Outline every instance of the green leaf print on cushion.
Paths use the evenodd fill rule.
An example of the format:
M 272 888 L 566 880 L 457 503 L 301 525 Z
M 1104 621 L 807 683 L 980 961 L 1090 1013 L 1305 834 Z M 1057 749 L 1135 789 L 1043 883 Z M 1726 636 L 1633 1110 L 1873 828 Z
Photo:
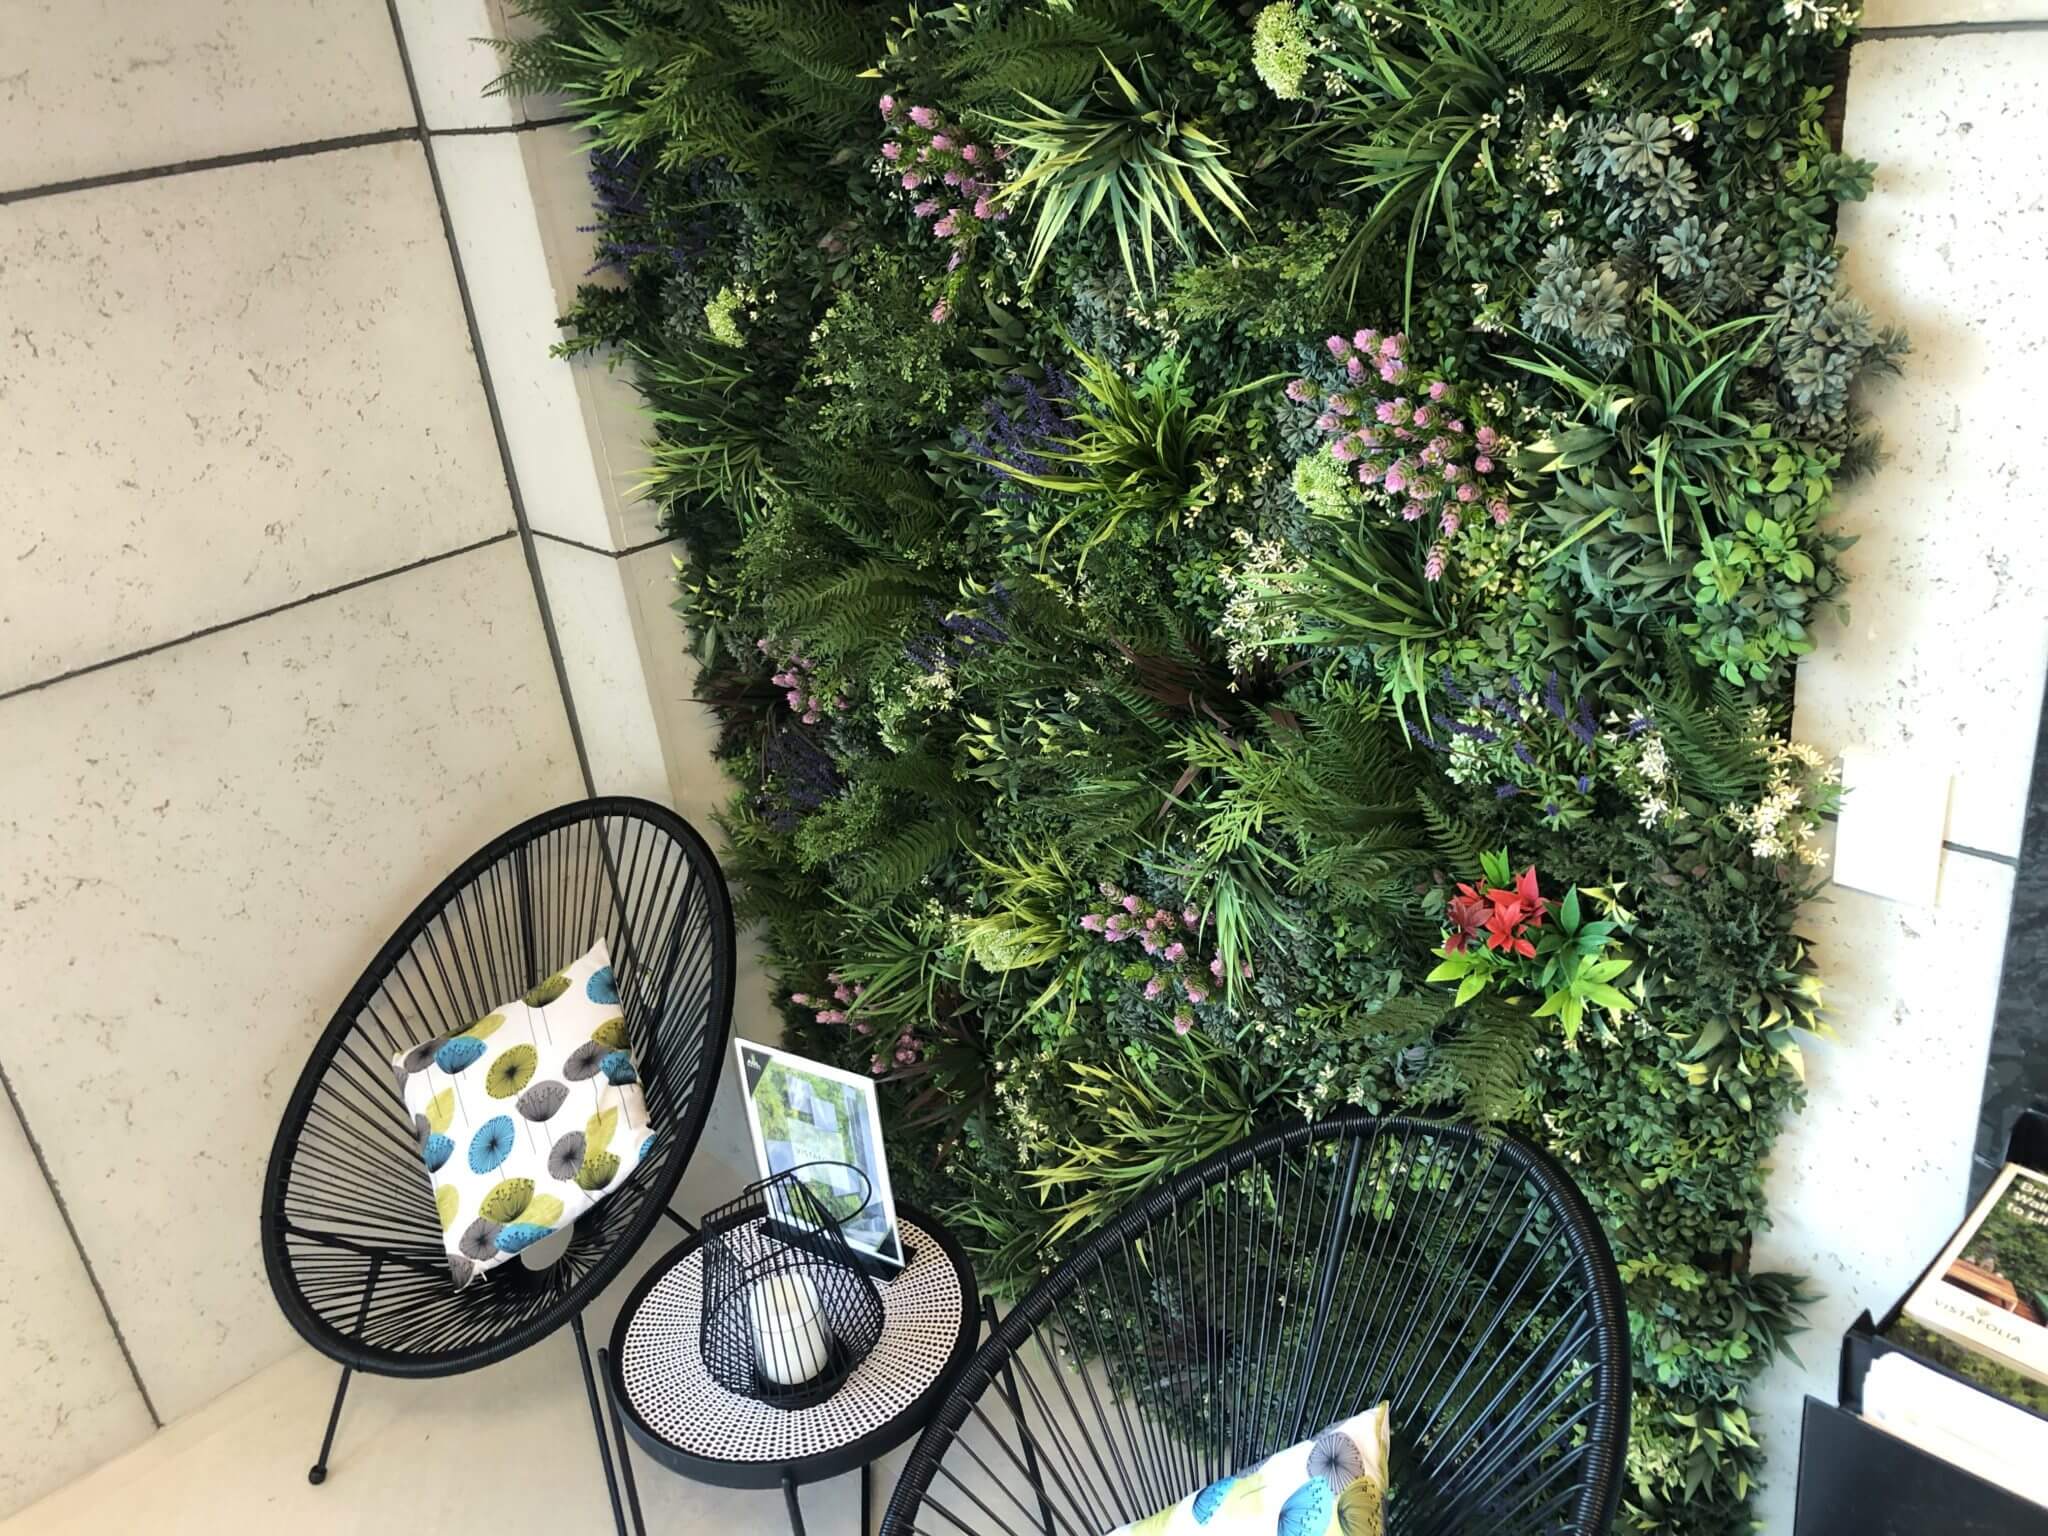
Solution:
M 536 1048 L 529 1043 L 507 1047 L 491 1061 L 485 1076 L 486 1091 L 491 1097 L 501 1099 L 515 1096 L 521 1092 L 532 1078 L 538 1059 Z
M 495 1012 L 479 1020 L 462 1033 L 463 1038 L 487 1039 L 505 1023 L 505 1015 L 501 1012 Z
M 560 1198 L 551 1194 L 542 1193 L 536 1195 L 520 1214 L 519 1220 L 523 1224 L 549 1228 L 559 1223 L 564 1211 L 564 1205 Z
M 455 1186 L 443 1184 L 436 1187 L 436 1204 L 440 1227 L 445 1232 L 452 1226 L 459 1211 L 460 1203 L 460 1192 Z
M 501 1181 L 486 1194 L 479 1207 L 479 1214 L 486 1219 L 500 1223 L 509 1223 L 519 1218 L 533 1198 L 534 1184 L 531 1179 L 513 1178 Z
M 544 1007 L 558 999 L 568 990 L 569 982 L 566 975 L 558 972 L 537 985 L 523 996 L 523 1001 L 530 1007 Z
M 620 1164 L 617 1156 L 607 1152 L 589 1152 L 585 1157 L 576 1177 L 576 1181 L 579 1187 L 589 1192 L 596 1192 L 606 1187 L 616 1175 Z
M 590 1038 L 594 1041 L 605 1046 L 610 1050 L 620 1050 L 627 1046 L 627 1037 L 623 1018 L 613 1018 L 599 1025 L 593 1032 Z
M 1372 1478 L 1364 1477 L 1354 1483 L 1338 1497 L 1336 1512 L 1338 1529 L 1342 1536 L 1384 1536 L 1384 1492 Z
M 596 1112 L 586 1121 L 585 1132 L 589 1149 L 593 1151 L 602 1151 L 609 1148 L 617 1127 L 618 1112 L 615 1108 Z
M 452 1122 L 455 1106 L 455 1090 L 451 1085 L 429 1100 L 422 1112 L 430 1131 L 446 1133 Z

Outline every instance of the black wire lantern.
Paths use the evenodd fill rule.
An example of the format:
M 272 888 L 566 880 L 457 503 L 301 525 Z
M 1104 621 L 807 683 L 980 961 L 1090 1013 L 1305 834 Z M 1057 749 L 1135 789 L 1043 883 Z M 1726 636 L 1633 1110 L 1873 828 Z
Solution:
M 705 1217 L 700 1349 L 707 1372 L 726 1390 L 790 1411 L 815 1406 L 840 1388 L 879 1341 L 885 1320 L 880 1294 L 841 1231 L 841 1219 L 867 1208 L 873 1188 L 860 1169 L 839 1163 L 808 1163 L 755 1184 Z M 847 1172 L 859 1180 L 859 1197 L 836 1188 Z M 817 1176 L 832 1169 L 830 1181 Z

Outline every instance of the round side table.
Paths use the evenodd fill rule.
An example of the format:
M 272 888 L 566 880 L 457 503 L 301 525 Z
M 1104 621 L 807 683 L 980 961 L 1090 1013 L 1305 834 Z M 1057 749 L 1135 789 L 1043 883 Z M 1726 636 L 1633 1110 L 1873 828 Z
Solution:
M 978 1324 L 977 1288 L 965 1254 L 940 1222 L 913 1207 L 897 1206 L 899 1235 L 913 1259 L 898 1276 L 877 1282 L 886 1314 L 878 1344 L 840 1389 L 820 1405 L 796 1410 L 779 1409 L 724 1389 L 705 1370 L 699 1347 L 702 1295 L 702 1232 L 683 1241 L 641 1279 L 622 1308 L 612 1333 L 606 1366 L 610 1393 L 632 1439 L 660 1464 L 696 1481 L 733 1488 L 783 1488 L 794 1536 L 805 1536 L 797 1487 L 861 1469 L 862 1532 L 870 1526 L 870 1462 L 920 1432 L 973 1346 Z

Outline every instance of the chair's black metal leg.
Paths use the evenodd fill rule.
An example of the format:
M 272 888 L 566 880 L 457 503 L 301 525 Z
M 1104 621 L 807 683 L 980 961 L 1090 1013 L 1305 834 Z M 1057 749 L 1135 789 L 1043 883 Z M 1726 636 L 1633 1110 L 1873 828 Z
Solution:
M 1023 1451 L 1026 1472 L 1038 1500 L 1043 1530 L 1050 1536 L 1055 1532 L 1054 1517 L 1039 1468 L 1034 1439 L 1024 1418 L 1020 1395 L 1016 1385 L 1010 1357 L 1005 1355 L 1000 1374 L 1004 1392 L 1018 1427 Z M 984 1314 L 990 1335 L 996 1330 L 998 1319 L 993 1299 L 984 1297 Z
M 671 1209 L 664 1207 L 661 1214 L 682 1228 L 686 1234 L 695 1235 L 698 1230 L 694 1224 L 677 1214 Z
M 344 1366 L 341 1371 L 340 1378 L 316 1462 L 307 1473 L 309 1483 L 316 1486 L 324 1483 L 328 1471 L 327 1462 L 336 1431 L 352 1369 Z
M 607 1434 L 603 1412 L 581 1315 L 572 1316 L 571 1324 L 583 1376 L 604 1472 L 617 1536 L 629 1536 L 616 1473 Z
M 315 1486 L 323 1485 L 328 1471 L 327 1462 L 336 1433 L 348 1385 L 353 1373 L 352 1367 L 344 1366 L 342 1370 L 316 1462 L 308 1471 L 308 1482 Z M 372 1258 L 368 1276 L 354 1331 L 359 1338 L 364 1329 L 382 1262 L 382 1258 Z
M 861 1513 L 860 1528 L 861 1536 L 868 1536 L 872 1532 L 871 1499 L 872 1464 L 864 1462 L 861 1468 Z
M 785 1472 L 782 1485 L 785 1496 L 790 1524 L 793 1536 L 806 1536 L 805 1528 L 796 1483 L 789 1474 Z
M 598 1369 L 605 1395 L 613 1444 L 616 1449 L 620 1478 L 624 1486 L 626 1502 L 631 1516 L 635 1536 L 646 1536 L 646 1529 L 631 1462 L 630 1446 L 625 1434 L 609 1369 L 607 1351 L 601 1346 L 597 1352 Z

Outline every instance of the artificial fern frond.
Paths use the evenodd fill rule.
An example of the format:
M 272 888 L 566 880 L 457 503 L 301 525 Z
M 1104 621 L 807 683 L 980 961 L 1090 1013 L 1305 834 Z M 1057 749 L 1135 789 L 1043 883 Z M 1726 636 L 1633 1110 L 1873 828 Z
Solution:
M 980 25 L 960 38 L 947 66 L 955 98 L 970 104 L 993 104 L 1004 98 L 1028 97 L 1061 99 L 1083 94 L 1094 83 L 1106 59 L 1126 63 L 1138 53 L 1146 9 L 1140 0 L 1097 0 L 1086 6 L 1053 5 L 1021 10 L 999 25 Z
M 1247 29 L 1227 12 L 1220 0 L 1153 0 L 1154 5 L 1179 31 L 1213 52 L 1249 54 L 1250 35 Z
M 1542 1024 L 1521 1009 L 1504 1006 L 1493 1008 L 1465 1008 L 1456 1034 L 1438 1045 L 1429 1068 L 1415 1088 L 1417 1097 L 1426 1101 L 1456 1097 L 1464 1114 L 1482 1123 L 1503 1121 L 1520 1112 L 1527 1097 L 1535 1050 L 1543 1034 Z
M 1459 878 L 1471 878 L 1481 867 L 1482 856 L 1490 847 L 1491 842 L 1426 792 L 1418 790 L 1416 797 L 1431 844 L 1445 861 L 1449 872 Z

